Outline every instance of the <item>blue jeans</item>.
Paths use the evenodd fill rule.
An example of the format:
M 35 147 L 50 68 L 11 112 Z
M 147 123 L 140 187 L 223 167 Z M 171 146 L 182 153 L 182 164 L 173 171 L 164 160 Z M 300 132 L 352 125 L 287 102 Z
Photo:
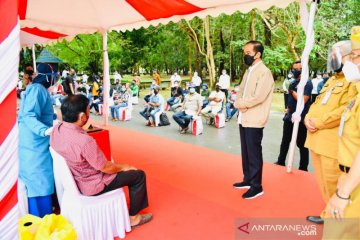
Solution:
M 92 93 L 89 93 L 88 97 L 87 97 L 89 102 L 89 106 L 93 105 L 92 104 Z
M 227 103 L 226 106 L 226 115 L 228 119 L 230 119 L 235 115 L 238 110 L 232 103 Z
M 126 107 L 127 105 L 127 103 L 118 103 L 120 104 L 110 106 L 111 114 L 111 115 L 113 119 L 115 118 L 119 119 L 119 108 Z
M 148 105 L 143 109 L 145 110 L 141 111 L 140 110 L 140 115 L 142 115 L 146 120 L 150 120 L 149 119 L 151 116 L 153 121 L 155 124 L 155 114 L 161 110 L 160 107 L 158 107 L 154 109 L 152 108 Z
M 179 98 L 175 97 L 170 97 L 167 101 L 167 103 L 171 106 L 179 102 Z
M 52 101 L 52 104 L 55 105 L 56 105 L 56 101 L 58 98 L 61 104 L 61 100 L 62 96 L 61 94 L 57 94 L 55 95 L 51 95 L 50 97 Z
M 204 100 L 203 102 L 202 109 L 206 107 L 209 103 L 209 101 L 208 100 Z
M 177 122 L 179 126 L 183 129 L 189 126 L 190 120 L 191 122 L 192 116 L 190 115 L 188 115 L 183 111 L 176 113 L 173 115 L 173 119 Z
M 147 104 L 150 100 L 150 96 L 152 95 L 146 95 L 144 98 L 144 100 Z

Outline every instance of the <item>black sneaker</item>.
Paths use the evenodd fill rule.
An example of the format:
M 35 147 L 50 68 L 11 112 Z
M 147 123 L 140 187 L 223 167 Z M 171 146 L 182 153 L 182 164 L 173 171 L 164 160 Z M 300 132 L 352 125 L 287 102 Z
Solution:
M 258 188 L 251 187 L 248 191 L 243 194 L 242 197 L 245 199 L 253 199 L 260 196 L 264 194 L 262 187 Z
M 234 188 L 241 189 L 249 189 L 251 187 L 250 184 L 249 184 L 245 182 L 241 182 L 237 183 L 234 183 L 233 186 Z

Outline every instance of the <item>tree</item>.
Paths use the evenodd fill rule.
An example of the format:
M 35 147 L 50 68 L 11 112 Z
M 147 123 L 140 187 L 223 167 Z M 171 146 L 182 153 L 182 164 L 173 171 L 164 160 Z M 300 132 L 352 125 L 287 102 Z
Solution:
M 203 41 L 206 42 L 206 48 L 204 43 L 201 44 L 199 39 L 200 39 L 197 32 L 194 29 L 189 21 L 185 21 L 186 25 L 187 26 L 181 25 L 180 26 L 181 28 L 185 30 L 185 32 L 189 34 L 190 36 L 194 41 L 195 42 L 200 54 L 202 54 L 205 58 L 209 74 L 209 80 L 210 88 L 211 88 L 215 85 L 216 75 L 214 57 L 213 50 L 211 42 L 210 23 L 210 18 L 208 15 L 202 22 L 202 28 L 204 32 L 203 35 Z

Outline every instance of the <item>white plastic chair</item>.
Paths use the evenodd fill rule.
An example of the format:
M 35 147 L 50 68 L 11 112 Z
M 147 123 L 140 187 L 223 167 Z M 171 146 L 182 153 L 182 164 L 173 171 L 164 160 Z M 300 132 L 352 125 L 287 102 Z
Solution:
M 196 136 L 202 134 L 203 132 L 203 125 L 202 118 L 199 116 L 195 117 L 193 117 L 190 122 L 191 130 L 192 134 Z
M 18 178 L 17 192 L 18 198 L 18 207 L 20 216 L 25 216 L 23 215 L 28 214 L 28 203 L 27 192 L 25 184 L 22 182 L 20 178 Z
M 225 113 L 222 112 L 215 115 L 215 126 L 216 128 L 220 128 L 225 127 L 225 120 L 226 118 Z
M 161 104 L 161 110 L 159 112 L 155 113 L 155 125 L 158 126 L 160 122 L 160 115 L 164 112 L 165 108 L 165 103 L 164 99 L 162 95 L 159 95 L 159 101 Z
M 137 105 L 139 103 L 139 99 L 138 96 L 133 96 L 131 97 L 132 105 Z
M 130 232 L 131 230 L 129 215 L 124 192 L 122 188 L 97 196 L 85 196 L 80 193 L 64 158 L 58 154 L 55 150 L 50 147 L 50 151 L 53 159 L 54 174 L 56 190 L 61 210 L 61 214 L 71 222 L 76 230 L 79 240 L 83 239 L 86 240 L 113 240 L 114 237 L 125 238 L 125 232 Z
M 119 108 L 118 110 L 119 112 L 119 116 L 120 120 L 124 121 L 128 121 L 131 120 L 132 116 L 132 112 L 133 108 L 132 103 L 133 105 L 133 100 L 131 96 L 128 101 L 128 103 L 126 107 Z

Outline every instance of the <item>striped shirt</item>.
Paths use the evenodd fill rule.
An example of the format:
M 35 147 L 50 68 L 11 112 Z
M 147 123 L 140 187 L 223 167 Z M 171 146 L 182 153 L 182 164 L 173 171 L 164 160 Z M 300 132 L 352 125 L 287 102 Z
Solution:
M 115 178 L 116 174 L 107 174 L 100 171 L 106 164 L 106 158 L 94 139 L 86 133 L 87 132 L 77 125 L 70 123 L 64 122 L 55 126 L 51 135 L 50 142 L 51 147 L 65 159 L 70 170 L 78 187 L 80 192 L 85 195 L 94 195 L 100 192 Z

